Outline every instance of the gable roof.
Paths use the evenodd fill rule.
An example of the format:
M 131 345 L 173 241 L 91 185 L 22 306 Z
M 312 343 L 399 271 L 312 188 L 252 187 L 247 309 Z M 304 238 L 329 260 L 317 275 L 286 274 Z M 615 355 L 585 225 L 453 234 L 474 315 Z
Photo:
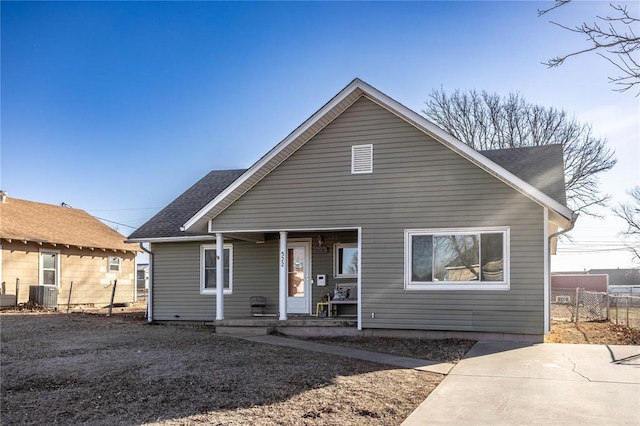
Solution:
M 72 246 L 83 248 L 137 252 L 141 250 L 137 245 L 125 242 L 125 237 L 119 233 L 82 210 L 77 209 L 7 197 L 5 202 L 0 202 L 0 238 L 6 240 L 16 240 L 20 241 Z
M 231 184 L 213 198 L 182 225 L 187 232 L 206 232 L 208 221 L 219 214 L 256 184 L 356 101 L 363 96 L 389 111 L 444 145 L 542 206 L 549 209 L 549 219 L 562 227 L 567 227 L 571 222 L 574 213 L 565 205 L 528 183 L 518 176 L 452 136 L 430 121 L 359 79 L 355 79 L 308 119 L 291 133 Z
M 180 230 L 185 221 L 197 213 L 201 208 L 218 195 L 244 173 L 248 169 L 236 170 L 212 171 L 206 175 L 128 237 L 131 240 L 164 239 L 186 239 L 197 235 Z M 536 147 L 500 149 L 487 151 L 481 151 L 481 153 L 556 200 L 564 204 L 565 197 L 562 149 L 561 145 L 549 145 Z
M 130 241 L 142 238 L 146 239 L 165 238 L 188 238 L 191 234 L 180 230 L 183 224 L 244 173 L 247 169 L 236 170 L 211 171 L 158 213 L 129 236 Z
M 486 157 L 537 189 L 562 205 L 566 205 L 566 197 L 564 177 L 563 146 L 558 144 L 550 145 L 479 151 Z

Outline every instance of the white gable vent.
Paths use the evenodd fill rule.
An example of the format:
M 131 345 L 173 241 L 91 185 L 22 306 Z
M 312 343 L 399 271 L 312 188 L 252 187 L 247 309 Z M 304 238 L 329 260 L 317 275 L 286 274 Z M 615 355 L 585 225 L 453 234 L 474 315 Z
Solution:
M 358 145 L 352 146 L 352 165 L 351 170 L 352 174 L 367 173 L 373 173 L 373 144 L 367 144 L 365 145 Z

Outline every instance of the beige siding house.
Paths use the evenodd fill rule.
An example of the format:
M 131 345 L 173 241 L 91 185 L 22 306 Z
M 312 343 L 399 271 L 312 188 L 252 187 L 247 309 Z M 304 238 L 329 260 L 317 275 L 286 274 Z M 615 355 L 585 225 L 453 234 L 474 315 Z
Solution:
M 150 277 L 150 321 L 211 321 L 249 316 L 249 297 L 264 296 L 268 301 L 266 312 L 283 321 L 294 315 L 315 315 L 316 305 L 328 294 L 337 301 L 335 315 L 354 315 L 362 333 L 433 332 L 455 332 L 473 336 L 497 336 L 537 340 L 549 330 L 549 258 L 553 237 L 549 230 L 570 227 L 575 217 L 565 204 L 562 146 L 550 146 L 478 152 L 461 143 L 429 121 L 357 78 L 248 170 L 212 171 L 131 235 L 129 241 L 150 243 L 153 252 Z
M 135 283 L 136 268 L 135 263 L 136 254 L 141 251 L 137 244 L 126 243 L 123 236 L 82 210 L 12 198 L 3 193 L 0 205 L 0 276 L 6 296 L 15 295 L 19 304 L 29 301 L 31 286 L 46 286 L 55 290 L 58 304 L 67 304 L 71 288 L 70 304 L 103 306 L 110 302 L 114 282 L 117 281 L 114 303 L 129 303 L 134 301 L 136 296 Z

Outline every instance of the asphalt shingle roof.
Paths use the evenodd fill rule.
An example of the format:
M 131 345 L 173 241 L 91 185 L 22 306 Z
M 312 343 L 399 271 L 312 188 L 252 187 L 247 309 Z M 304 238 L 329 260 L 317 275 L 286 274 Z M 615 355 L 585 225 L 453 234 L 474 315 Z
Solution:
M 181 226 L 246 171 L 246 169 L 238 170 L 211 171 L 148 221 L 130 235 L 128 239 L 161 238 L 167 238 L 189 236 L 187 232 L 179 231 Z
M 563 153 L 562 144 L 549 145 L 480 151 L 483 155 L 561 204 L 566 206 Z
M 89 214 L 82 210 L 54 205 L 7 197 L 6 202 L 0 202 L 0 238 L 9 240 L 30 241 L 75 246 L 86 248 L 137 251 L 141 251 L 137 244 L 125 243 L 125 237 Z
M 162 210 L 130 235 L 128 239 L 168 238 L 190 236 L 187 232 L 180 231 L 180 227 L 238 178 L 247 170 L 236 170 L 211 171 Z M 546 146 L 503 149 L 484 151 L 480 152 L 491 160 L 560 203 L 566 205 L 562 145 L 544 145 Z

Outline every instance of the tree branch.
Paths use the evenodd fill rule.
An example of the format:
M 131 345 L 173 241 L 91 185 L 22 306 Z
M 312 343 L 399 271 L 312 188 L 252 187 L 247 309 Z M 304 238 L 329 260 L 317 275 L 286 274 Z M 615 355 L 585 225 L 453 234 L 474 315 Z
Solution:
M 568 205 L 574 210 L 598 217 L 592 210 L 596 206 L 606 206 L 611 197 L 600 192 L 598 188 L 598 176 L 610 169 L 616 164 L 613 151 L 607 145 L 606 139 L 593 137 L 591 125 L 581 124 L 561 110 L 529 104 L 515 92 L 504 98 L 494 93 L 472 91 L 467 93 L 456 91 L 449 95 L 442 89 L 432 91 L 423 113 L 446 131 L 473 148 L 479 150 L 559 144 L 563 145 L 565 184 Z
M 609 77 L 609 82 L 621 86 L 613 90 L 620 92 L 627 91 L 640 83 L 640 66 L 637 59 L 632 56 L 640 51 L 640 37 L 636 36 L 632 26 L 640 23 L 640 19 L 629 14 L 626 6 L 609 4 L 618 16 L 596 16 L 597 19 L 607 24 L 606 28 L 601 28 L 596 21 L 591 25 L 584 23 L 579 26 L 571 27 L 552 21 L 551 23 L 568 31 L 585 35 L 592 46 L 561 56 L 557 56 L 541 63 L 550 68 L 559 67 L 569 58 L 591 52 L 595 52 L 615 66 L 623 73 L 615 77 Z M 538 10 L 539 17 L 554 9 L 568 4 L 571 0 L 556 0 L 555 6 L 542 10 Z M 640 90 L 636 95 L 640 95 Z

